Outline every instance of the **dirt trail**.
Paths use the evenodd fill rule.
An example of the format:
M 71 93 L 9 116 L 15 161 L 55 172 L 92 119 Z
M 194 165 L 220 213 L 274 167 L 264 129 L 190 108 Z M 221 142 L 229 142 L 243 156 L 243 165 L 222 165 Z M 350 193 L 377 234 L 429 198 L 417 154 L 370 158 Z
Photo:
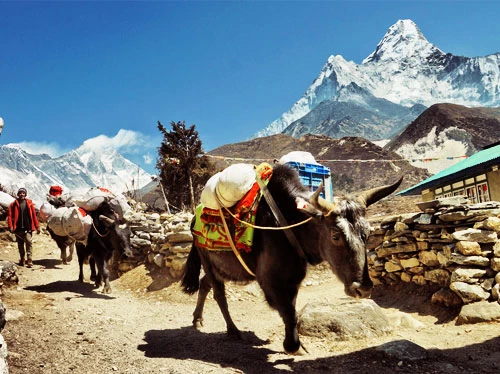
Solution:
M 90 284 L 77 282 L 78 270 L 76 258 L 67 266 L 60 264 L 58 249 L 47 235 L 35 235 L 33 269 L 19 268 L 19 286 L 6 289 L 2 299 L 8 309 L 9 320 L 3 334 L 8 345 L 10 373 L 73 373 L 78 374 L 129 373 L 287 373 L 453 373 L 457 372 L 492 373 L 499 371 L 500 351 L 500 324 L 484 324 L 455 326 L 452 314 L 430 307 L 426 295 L 393 293 L 389 295 L 375 292 L 374 299 L 391 318 L 404 312 L 410 320 L 422 323 L 421 327 L 401 326 L 389 335 L 379 339 L 343 342 L 315 338 L 301 337 L 310 354 L 302 356 L 292 356 L 282 353 L 283 325 L 277 313 L 267 306 L 257 286 L 229 286 L 229 305 L 235 322 L 245 333 L 245 341 L 235 341 L 226 337 L 224 323 L 218 307 L 210 295 L 205 308 L 205 324 L 200 332 L 190 326 L 196 299 L 183 294 L 177 283 L 158 291 L 145 292 L 151 281 L 145 266 L 139 267 L 112 282 L 113 294 L 103 295 Z M 333 302 L 343 296 L 342 287 L 330 273 L 321 268 L 311 272 L 299 294 L 298 310 L 308 302 L 317 301 Z M 407 362 L 388 357 L 376 349 L 380 344 L 401 339 L 409 340 L 429 350 L 429 360 Z M 18 261 L 15 243 L 0 242 L 1 259 Z

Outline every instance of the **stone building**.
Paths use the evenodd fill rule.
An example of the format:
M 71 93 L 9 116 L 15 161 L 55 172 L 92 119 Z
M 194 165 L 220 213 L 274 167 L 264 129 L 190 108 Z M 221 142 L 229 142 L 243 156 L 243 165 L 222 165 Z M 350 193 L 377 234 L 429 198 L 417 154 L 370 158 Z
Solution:
M 415 195 L 420 193 L 424 202 L 447 197 L 458 196 L 466 196 L 472 204 L 490 201 L 500 201 L 500 141 L 489 146 L 465 159 L 421 182 L 416 185 L 409 188 L 398 193 L 400 195 Z

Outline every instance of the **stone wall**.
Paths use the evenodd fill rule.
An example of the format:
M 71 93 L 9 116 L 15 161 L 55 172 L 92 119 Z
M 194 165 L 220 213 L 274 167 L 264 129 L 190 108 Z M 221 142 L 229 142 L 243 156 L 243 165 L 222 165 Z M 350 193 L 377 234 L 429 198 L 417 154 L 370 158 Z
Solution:
M 175 280 L 181 277 L 183 268 L 192 245 L 192 236 L 190 230 L 190 224 L 194 214 L 183 212 L 175 214 L 161 213 L 163 214 L 145 212 L 143 206 L 136 204 L 134 208 L 135 213 L 127 218 L 130 224 L 132 233 L 131 242 L 132 247 L 136 249 L 137 254 L 134 258 L 121 261 L 118 267 L 119 273 L 123 273 L 132 269 L 140 263 L 146 262 L 168 271 L 171 277 Z
M 373 232 L 367 243 L 370 275 L 375 284 L 393 284 L 397 282 L 412 282 L 422 286 L 430 285 L 439 286 L 440 290 L 433 295 L 432 301 L 448 306 L 457 306 L 485 301 L 499 303 L 500 271 L 500 202 L 491 202 L 471 205 L 464 203 L 459 197 L 429 202 L 422 212 L 386 217 L 379 222 L 372 221 Z

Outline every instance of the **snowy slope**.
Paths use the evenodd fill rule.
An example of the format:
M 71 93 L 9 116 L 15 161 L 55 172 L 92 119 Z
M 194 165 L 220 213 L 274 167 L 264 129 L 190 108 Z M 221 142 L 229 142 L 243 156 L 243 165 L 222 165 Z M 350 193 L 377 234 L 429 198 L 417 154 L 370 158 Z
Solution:
M 26 187 L 28 191 L 28 197 L 35 201 L 39 207 L 45 198 L 51 185 L 61 185 L 66 192 L 99 186 L 107 188 L 116 193 L 121 193 L 133 188 L 140 188 L 148 184 L 151 180 L 151 175 L 135 164 L 125 158 L 112 148 L 94 148 L 84 143 L 82 146 L 57 158 L 52 158 L 47 155 L 31 155 L 18 146 L 5 145 L 0 147 L 0 158 L 2 162 L 0 166 L 0 184 L 9 192 L 16 192 L 19 187 Z
M 286 112 L 254 136 L 259 137 L 280 133 L 292 123 L 303 117 L 325 100 L 335 100 L 345 102 L 357 101 L 356 96 L 340 95 L 344 87 L 354 84 L 377 98 L 388 100 L 392 103 L 409 107 L 418 104 L 428 107 L 436 103 L 446 102 L 470 106 L 496 107 L 500 105 L 500 53 L 482 57 L 465 57 L 446 54 L 427 40 L 414 22 L 410 20 L 400 20 L 390 27 L 373 52 L 359 65 L 351 61 L 347 61 L 340 55 L 330 56 L 317 77 L 301 98 Z M 378 111 L 375 104 L 372 111 Z

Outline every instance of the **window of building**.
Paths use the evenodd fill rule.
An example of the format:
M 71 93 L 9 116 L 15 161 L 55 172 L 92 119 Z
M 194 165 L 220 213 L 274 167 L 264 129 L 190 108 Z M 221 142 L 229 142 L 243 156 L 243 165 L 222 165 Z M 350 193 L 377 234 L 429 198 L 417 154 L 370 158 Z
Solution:
M 486 182 L 482 183 L 477 184 L 478 197 L 478 201 L 481 202 L 485 202 L 490 201 L 489 195 L 488 186 Z
M 482 174 L 475 177 L 456 182 L 451 185 L 441 187 L 434 190 L 434 195 L 436 199 L 447 197 L 463 195 L 467 197 L 471 203 L 475 204 L 476 203 L 490 201 L 489 191 L 488 187 L 486 174 Z
M 477 191 L 476 186 L 470 186 L 465 189 L 466 191 L 466 195 L 470 201 L 472 203 L 476 203 L 478 202 Z

